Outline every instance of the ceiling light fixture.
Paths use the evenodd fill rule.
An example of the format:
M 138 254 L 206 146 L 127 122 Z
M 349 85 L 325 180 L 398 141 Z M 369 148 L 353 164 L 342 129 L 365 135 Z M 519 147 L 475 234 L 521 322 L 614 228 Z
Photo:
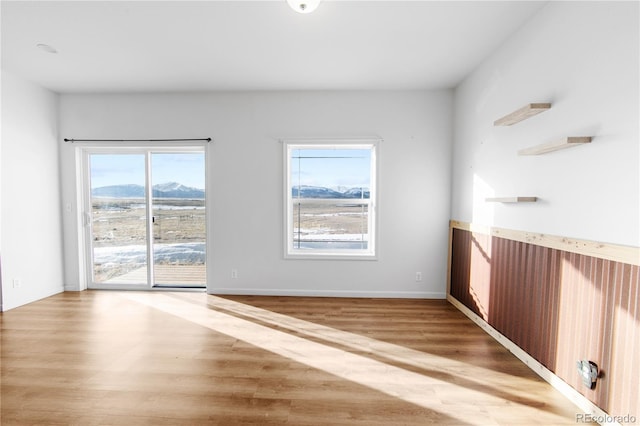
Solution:
M 40 43 L 36 45 L 36 47 L 45 52 L 54 54 L 58 53 L 56 49 L 53 47 L 49 45 L 41 43 Z
M 287 0 L 287 2 L 291 8 L 295 11 L 299 13 L 305 14 L 310 13 L 317 9 L 319 5 L 321 0 Z

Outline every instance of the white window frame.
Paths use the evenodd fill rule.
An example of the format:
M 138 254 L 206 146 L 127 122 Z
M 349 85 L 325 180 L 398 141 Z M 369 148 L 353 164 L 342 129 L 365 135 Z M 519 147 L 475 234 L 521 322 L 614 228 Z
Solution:
M 93 247 L 91 225 L 90 155 L 95 154 L 139 154 L 145 156 L 145 187 L 148 191 L 146 211 L 147 221 L 147 235 L 153 235 L 152 213 L 149 209 L 151 196 L 150 180 L 151 176 L 150 163 L 150 156 L 154 153 L 179 153 L 202 152 L 205 157 L 205 210 L 210 207 L 208 191 L 210 191 L 207 179 L 208 171 L 209 143 L 198 143 L 179 145 L 170 142 L 145 145 L 138 142 L 122 142 L 105 145 L 101 143 L 85 142 L 76 142 L 76 159 L 77 171 L 76 175 L 77 205 L 82 206 L 77 222 L 80 236 L 79 253 L 81 289 L 125 290 L 139 290 L 166 291 L 167 287 L 154 286 L 153 267 L 153 242 L 147 248 L 147 283 L 139 285 L 98 283 L 94 281 L 93 260 Z M 210 252 L 208 245 L 211 240 L 211 215 L 206 214 L 206 265 L 211 265 Z M 194 288 L 175 286 L 182 291 L 204 291 L 201 287 Z M 209 271 L 205 282 L 209 282 Z
M 347 140 L 342 139 L 338 140 L 283 140 L 284 170 L 284 186 L 283 190 L 284 208 L 284 259 L 304 259 L 377 260 L 378 253 L 377 240 L 377 206 L 378 192 L 377 188 L 378 170 L 379 139 L 367 139 Z M 371 153 L 370 182 L 369 189 L 370 195 L 369 199 L 345 199 L 344 203 L 351 205 L 355 203 L 366 205 L 368 210 L 368 240 L 367 249 L 298 249 L 294 247 L 293 238 L 294 229 L 293 224 L 293 203 L 291 171 L 291 156 L 294 149 L 369 149 Z

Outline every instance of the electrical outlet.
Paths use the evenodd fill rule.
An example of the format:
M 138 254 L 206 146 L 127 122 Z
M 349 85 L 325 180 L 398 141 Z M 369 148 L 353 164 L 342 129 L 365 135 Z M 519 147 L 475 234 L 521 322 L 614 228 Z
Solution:
M 422 272 L 416 272 L 415 277 L 415 281 L 418 282 L 422 281 Z
M 232 269 L 231 272 L 231 278 L 233 279 L 237 279 L 238 277 L 238 270 L 236 269 Z
M 12 284 L 13 288 L 20 288 L 22 284 L 21 279 L 17 278 L 15 279 L 13 279 Z

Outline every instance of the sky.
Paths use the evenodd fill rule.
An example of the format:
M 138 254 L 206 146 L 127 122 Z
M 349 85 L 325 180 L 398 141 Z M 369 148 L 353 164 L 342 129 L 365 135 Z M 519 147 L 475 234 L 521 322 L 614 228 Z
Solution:
M 320 186 L 336 189 L 346 189 L 356 187 L 370 188 L 371 149 L 307 149 L 296 149 L 292 151 L 291 168 L 292 184 Z M 145 154 L 90 154 L 91 189 L 105 186 L 127 184 L 145 185 Z M 152 184 L 176 182 L 195 188 L 205 189 L 205 168 L 204 153 L 152 153 L 151 162 Z
M 127 184 L 145 185 L 145 154 L 92 154 L 90 157 L 91 189 L 105 186 Z M 204 153 L 152 153 L 151 163 L 152 185 L 170 182 L 177 182 L 190 187 L 205 189 L 205 168 Z
M 299 185 L 320 186 L 335 189 L 362 187 L 369 188 L 371 171 L 371 149 L 349 149 L 341 148 L 339 149 L 295 149 L 291 151 L 291 185 Z

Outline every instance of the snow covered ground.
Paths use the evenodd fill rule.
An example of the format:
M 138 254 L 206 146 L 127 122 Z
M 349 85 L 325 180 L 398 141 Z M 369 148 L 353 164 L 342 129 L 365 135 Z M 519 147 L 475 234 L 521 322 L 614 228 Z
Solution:
M 154 258 L 156 262 L 175 263 L 185 264 L 194 263 L 205 263 L 205 242 L 198 243 L 155 244 L 154 245 Z M 104 247 L 94 248 L 94 263 L 105 265 L 114 264 L 114 265 L 126 263 L 131 264 L 142 264 L 146 263 L 146 245 L 131 245 L 129 246 L 124 246 Z
M 327 250 L 340 249 L 357 250 L 367 249 L 368 245 L 368 241 L 355 241 L 351 242 L 341 241 L 307 241 L 301 240 L 299 244 L 296 242 L 293 243 L 293 247 L 297 249 L 322 249 Z
M 294 227 L 294 247 L 302 249 L 367 249 L 369 236 L 368 234 L 330 233 L 331 228 L 315 228 L 309 229 L 305 228 L 299 229 Z
M 308 230 L 303 228 L 303 233 L 300 237 L 300 248 L 331 249 L 362 249 L 368 246 L 368 234 L 336 234 L 322 233 L 321 229 Z M 154 244 L 154 256 L 155 262 L 178 264 L 204 264 L 206 259 L 206 248 L 204 242 L 191 243 Z M 94 248 L 94 264 L 107 267 L 125 264 L 137 264 L 141 266 L 146 264 L 147 254 L 145 245 L 129 245 L 127 246 L 100 247 Z M 295 247 L 299 244 L 294 242 Z

